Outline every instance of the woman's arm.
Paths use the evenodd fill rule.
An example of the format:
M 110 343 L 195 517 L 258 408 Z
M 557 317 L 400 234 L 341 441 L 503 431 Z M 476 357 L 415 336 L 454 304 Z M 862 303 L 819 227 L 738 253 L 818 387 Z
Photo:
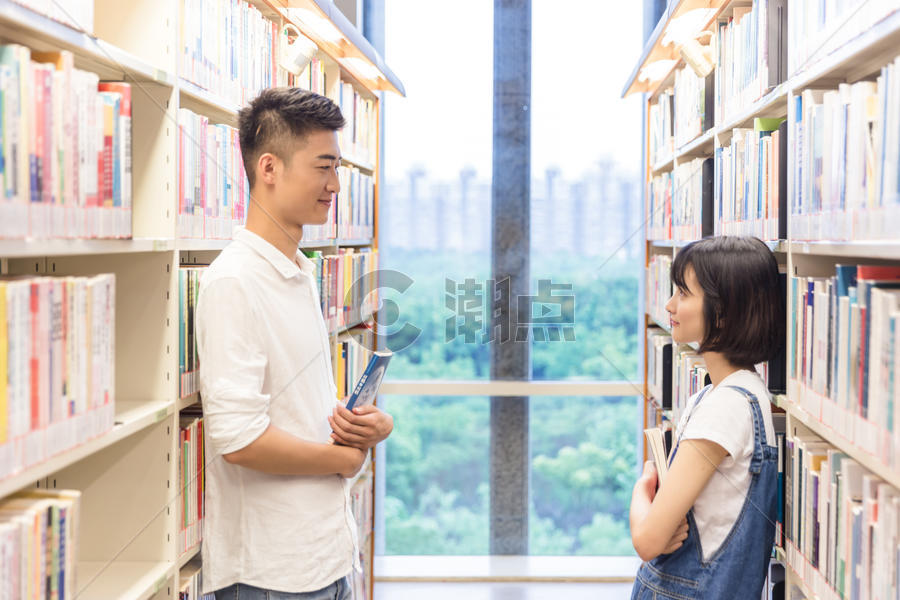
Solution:
M 636 551 L 643 561 L 649 561 L 666 551 L 688 512 L 720 463 L 728 454 L 721 446 L 708 440 L 683 440 L 667 474 L 665 484 L 656 492 L 657 473 L 654 467 L 645 465 L 644 472 L 634 487 L 630 512 L 630 521 L 632 541 Z

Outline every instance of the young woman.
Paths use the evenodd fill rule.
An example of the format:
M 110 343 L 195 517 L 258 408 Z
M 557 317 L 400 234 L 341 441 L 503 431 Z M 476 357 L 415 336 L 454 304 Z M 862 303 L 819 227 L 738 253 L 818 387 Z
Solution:
M 634 487 L 630 515 L 632 542 L 644 562 L 638 571 L 632 594 L 632 600 L 693 599 L 759 600 L 775 535 L 777 458 L 768 391 L 753 365 L 774 358 L 783 343 L 784 317 L 776 259 L 766 245 L 752 237 L 723 237 L 702 239 L 679 250 L 671 270 L 675 293 L 665 306 L 671 317 L 672 339 L 678 343 L 697 342 L 712 383 L 691 398 L 678 425 L 666 483 L 657 490 L 657 472 L 652 462 L 645 463 L 643 473 Z

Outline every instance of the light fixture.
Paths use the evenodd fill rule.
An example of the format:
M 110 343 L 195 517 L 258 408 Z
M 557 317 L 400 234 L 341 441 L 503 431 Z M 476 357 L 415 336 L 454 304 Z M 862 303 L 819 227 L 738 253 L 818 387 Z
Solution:
M 715 13 L 715 9 L 705 8 L 700 8 L 689 11 L 682 15 L 672 20 L 667 27 L 661 43 L 665 46 L 671 44 L 678 46 L 683 44 L 689 40 L 694 38 L 703 30 Z
M 292 24 L 286 23 L 282 30 L 281 45 L 281 50 L 279 60 L 280 66 L 295 76 L 299 76 L 310 62 L 315 56 L 318 50 L 318 46 L 311 40 L 304 35 Z M 289 33 L 294 35 L 295 39 L 292 43 L 289 37 Z
M 699 78 L 705 78 L 715 69 L 714 51 L 710 44 L 705 45 L 700 42 L 700 39 L 705 37 L 709 43 L 712 38 L 713 33 L 709 31 L 701 31 L 698 35 L 687 40 L 680 46 L 679 51 L 686 64 L 688 64 Z

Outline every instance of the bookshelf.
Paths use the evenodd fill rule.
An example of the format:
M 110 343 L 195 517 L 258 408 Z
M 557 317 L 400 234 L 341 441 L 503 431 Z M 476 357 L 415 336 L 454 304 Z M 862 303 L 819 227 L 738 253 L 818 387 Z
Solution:
M 659 273 L 689 240 L 677 234 L 671 215 L 679 191 L 665 179 L 695 159 L 713 159 L 736 138 L 745 139 L 760 119 L 785 119 L 786 152 L 776 157 L 785 164 L 773 196 L 781 213 L 763 215 L 779 220 L 780 234 L 763 237 L 788 277 L 787 313 L 786 392 L 773 395 L 774 413 L 785 414 L 785 542 L 774 549 L 775 559 L 785 565 L 788 598 L 823 599 L 896 595 L 900 526 L 897 518 L 900 475 L 895 406 L 900 397 L 884 381 L 896 381 L 897 365 L 882 348 L 897 348 L 890 340 L 871 343 L 849 329 L 849 319 L 860 306 L 854 298 L 847 313 L 838 313 L 837 273 L 853 272 L 852 287 L 865 278 L 865 265 L 900 267 L 900 235 L 884 223 L 897 223 L 896 154 L 888 154 L 899 139 L 882 133 L 897 124 L 895 108 L 886 109 L 900 47 L 900 2 L 846 2 L 838 14 L 817 14 L 819 4 L 798 0 L 784 4 L 779 75 L 745 94 L 725 112 L 718 96 L 721 73 L 734 66 L 721 53 L 721 27 L 735 25 L 751 7 L 779 7 L 778 1 L 684 0 L 669 3 L 622 93 L 643 93 L 646 103 L 645 144 L 647 307 L 644 354 L 645 390 L 644 427 L 671 418 L 670 408 L 659 399 L 659 339 L 669 328 L 658 307 L 670 283 Z M 677 71 L 688 68 L 679 51 L 680 42 L 666 44 L 663 39 L 677 28 L 677 19 L 694 11 L 698 25 L 688 38 L 704 29 L 712 32 L 715 67 L 707 82 L 716 101 L 689 108 L 715 116 L 698 134 L 676 146 L 678 121 L 668 117 L 686 112 L 684 107 L 671 106 Z M 821 136 L 827 126 L 832 144 L 846 142 L 851 121 L 832 121 L 831 126 L 805 118 L 800 107 L 825 116 L 824 99 L 831 90 L 850 112 L 865 104 L 866 135 L 849 141 L 878 138 L 882 147 L 862 162 L 867 177 L 860 176 L 848 151 L 829 166 L 808 162 L 802 148 L 822 163 L 836 160 Z M 718 161 L 698 218 L 712 214 L 714 224 L 721 216 L 719 186 L 724 168 Z M 862 541 L 857 542 L 836 538 L 842 526 Z M 759 183 L 764 171 L 746 172 L 745 182 Z M 868 362 L 870 351 L 884 370 L 877 375 Z M 770 67 L 777 53 L 754 55 Z M 821 489 L 813 504 L 803 485 Z M 820 180 L 808 183 L 810 163 Z M 839 337 L 837 328 L 842 321 L 849 331 Z M 844 357 L 851 347 L 857 348 L 853 361 Z M 863 104 L 851 98 L 868 90 Z M 748 207 L 747 199 L 738 197 L 739 209 Z M 835 493 L 837 482 L 842 482 L 844 496 Z M 857 389 L 856 372 L 867 387 Z M 824 148 L 821 155 L 814 145 L 816 138 Z M 820 476 L 832 485 L 819 487 Z M 878 185 L 887 176 L 888 187 Z M 832 513 L 818 512 L 825 505 Z
M 19 44 L 34 52 L 70 52 L 76 69 L 94 73 L 102 81 L 125 81 L 131 85 L 132 215 L 129 239 L 38 237 L 0 240 L 0 274 L 36 277 L 87 277 L 111 272 L 115 277 L 113 358 L 109 367 L 115 383 L 109 425 L 87 439 L 0 478 L 0 504 L 25 491 L 79 490 L 79 530 L 75 543 L 75 589 L 68 589 L 62 598 L 153 600 L 177 599 L 182 586 L 200 571 L 199 544 L 180 554 L 177 547 L 179 491 L 178 468 L 182 411 L 198 409 L 199 394 L 179 395 L 179 265 L 209 264 L 230 240 L 178 235 L 179 109 L 188 109 L 214 125 L 236 126 L 240 104 L 215 92 L 215 85 L 201 85 L 184 73 L 181 49 L 185 0 L 118 2 L 111 0 L 81 0 L 65 3 L 94 15 L 84 29 L 69 26 L 30 9 L 27 2 L 0 1 L 0 44 Z M 367 109 L 373 141 L 369 154 L 349 152 L 342 164 L 372 178 L 369 237 L 331 237 L 302 242 L 301 249 L 321 251 L 327 258 L 346 250 L 377 252 L 377 223 L 374 219 L 379 193 L 378 123 L 381 92 L 405 93 L 401 82 L 353 26 L 326 0 L 292 3 L 292 9 L 275 0 L 251 0 L 245 3 L 276 38 L 288 21 L 319 44 L 316 58 L 324 69 L 327 95 L 338 100 L 342 82 Z M 372 598 L 374 459 L 355 480 L 354 499 L 367 495 L 360 537 L 365 574 L 354 583 L 354 599 Z M 363 322 L 347 317 L 331 331 L 332 346 Z M 273 63 L 266 85 L 286 85 L 300 82 Z M 280 44 L 272 44 L 271 58 L 280 51 Z M 249 100 L 257 90 L 246 88 L 243 92 Z

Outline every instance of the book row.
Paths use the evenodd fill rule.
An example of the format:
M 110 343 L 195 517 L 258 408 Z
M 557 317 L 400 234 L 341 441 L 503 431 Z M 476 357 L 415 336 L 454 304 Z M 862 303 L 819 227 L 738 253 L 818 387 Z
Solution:
M 770 90 L 785 80 L 787 75 L 787 37 L 784 33 L 787 26 L 788 12 L 788 0 L 754 0 L 750 6 L 733 6 L 719 17 L 714 35 L 716 60 L 715 75 L 715 123 L 722 124 L 763 96 Z
M 204 430 L 202 413 L 183 410 L 180 418 L 178 478 L 180 494 L 178 500 L 178 555 L 180 556 L 198 547 L 202 539 L 202 524 L 204 513 L 205 479 Z
M 307 251 L 305 255 L 313 261 L 316 266 L 315 272 L 323 314 L 329 332 L 334 332 L 341 328 L 356 325 L 369 319 L 378 305 L 378 250 L 361 249 L 340 249 L 337 255 L 326 255 L 319 251 Z
M 791 0 L 787 33 L 789 41 L 788 56 L 789 73 L 793 75 L 803 72 L 817 61 L 827 56 L 854 38 L 858 37 L 898 8 L 893 0 Z
M 76 30 L 91 34 L 94 28 L 94 0 L 14 0 L 32 10 L 69 26 Z
M 346 125 L 339 133 L 339 141 L 343 155 L 360 162 L 371 163 L 375 161 L 377 154 L 377 139 L 378 131 L 375 101 L 367 98 L 360 94 L 350 83 L 341 82 L 337 98 L 331 98 L 338 104 L 346 121 Z
M 336 255 L 325 255 L 319 251 L 306 252 L 316 266 L 315 276 L 327 328 L 332 334 L 340 329 L 361 323 L 369 318 L 377 304 L 377 275 L 378 251 L 343 249 Z M 179 293 L 179 397 L 184 398 L 199 391 L 199 358 L 195 334 L 195 313 L 200 281 L 206 266 L 183 266 L 178 271 Z M 367 348 L 372 348 L 374 344 L 372 331 L 356 329 L 349 333 L 355 340 L 342 339 L 336 342 L 333 367 L 340 398 L 346 398 L 364 370 L 369 357 Z
M 900 266 L 837 265 L 832 277 L 791 277 L 793 303 L 790 309 L 790 334 L 794 350 L 789 368 L 799 406 L 843 437 L 894 470 L 900 467 L 900 412 L 896 408 L 900 395 Z
M 882 68 L 876 81 L 862 81 L 852 84 L 840 84 L 837 89 L 804 90 L 800 95 L 793 97 L 791 109 L 794 144 L 793 165 L 795 183 L 791 200 L 790 235 L 792 239 L 830 239 L 839 240 L 892 239 L 897 234 L 892 225 L 900 219 L 900 87 L 900 56 L 894 62 Z
M 131 237 L 132 178 L 131 149 L 131 87 L 124 83 L 101 83 L 96 74 L 74 68 L 73 54 L 66 52 L 34 52 L 21 45 L 1 45 L 0 50 L 0 114 L 3 124 L 0 145 L 0 238 L 98 238 Z
M 178 269 L 179 309 L 179 397 L 184 398 L 199 391 L 199 357 L 195 335 L 194 317 L 199 288 L 200 278 L 206 266 L 182 267 Z
M 0 431 L 0 478 L 14 474 L 109 431 L 113 426 L 115 411 L 115 277 L 109 273 L 91 277 L 25 278 L 0 281 Z
M 373 177 L 362 172 L 358 169 L 344 167 L 339 170 L 341 190 L 337 197 L 337 206 L 336 217 L 337 221 L 336 234 L 339 239 L 368 240 L 374 238 L 374 194 L 375 186 Z
M 252 4 L 244 0 L 181 0 L 179 26 L 180 76 L 223 99 L 242 107 L 265 89 L 273 86 L 276 82 L 280 36 L 279 25 L 266 17 Z
M 366 328 L 356 328 L 349 331 L 347 335 L 337 339 L 332 353 L 333 369 L 337 390 L 337 400 L 346 401 L 365 370 L 371 356 L 375 341 L 374 332 Z
M 703 358 L 692 346 L 674 343 L 670 333 L 658 327 L 648 327 L 646 333 L 647 363 L 647 388 L 649 396 L 653 398 L 661 410 L 672 410 L 673 420 L 676 424 L 691 397 L 711 382 Z M 779 360 L 757 364 L 755 368 L 771 392 L 784 392 L 784 371 Z
M 647 294 L 646 303 L 647 314 L 659 325 L 669 326 L 670 318 L 665 306 L 672 295 L 673 290 L 671 278 L 671 267 L 673 260 L 671 255 L 652 254 L 650 258 L 647 270 L 646 285 Z
M 709 219 L 714 222 L 713 229 L 714 235 L 751 235 L 768 242 L 787 238 L 787 126 L 784 119 L 770 119 L 756 118 L 753 129 L 737 128 L 733 130 L 730 144 L 715 149 L 715 170 L 713 216 Z
M 235 226 L 243 225 L 250 197 L 250 191 L 240 151 L 238 131 L 226 125 L 210 123 L 206 117 L 182 108 L 178 111 L 179 132 L 178 147 L 178 238 L 231 239 Z
M 785 498 L 784 515 L 785 549 L 788 561 L 818 597 L 824 599 L 839 598 L 853 600 L 898 598 L 898 567 L 900 563 L 900 491 L 867 471 L 857 462 L 815 435 L 804 431 L 793 431 L 786 439 L 784 472 Z
M 81 492 L 74 490 L 34 490 L 3 499 L 0 503 L 0 598 L 72 600 L 76 597 L 76 560 Z

